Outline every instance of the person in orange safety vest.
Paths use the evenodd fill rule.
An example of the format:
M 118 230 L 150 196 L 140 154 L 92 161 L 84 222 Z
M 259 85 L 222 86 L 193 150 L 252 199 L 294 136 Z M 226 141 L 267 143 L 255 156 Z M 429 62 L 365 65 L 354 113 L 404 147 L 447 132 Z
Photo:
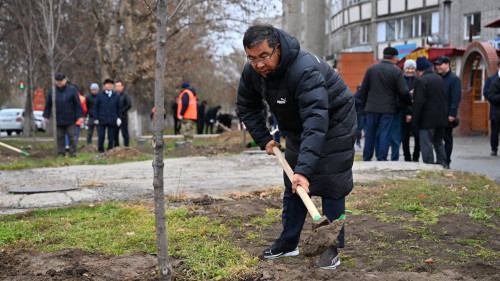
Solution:
M 177 103 L 177 117 L 181 122 L 181 130 L 186 142 L 188 144 L 193 142 L 194 132 L 194 125 L 197 120 L 198 116 L 197 109 L 197 104 L 196 91 L 192 88 L 188 82 L 183 82 L 181 86 L 183 90 L 179 96 Z

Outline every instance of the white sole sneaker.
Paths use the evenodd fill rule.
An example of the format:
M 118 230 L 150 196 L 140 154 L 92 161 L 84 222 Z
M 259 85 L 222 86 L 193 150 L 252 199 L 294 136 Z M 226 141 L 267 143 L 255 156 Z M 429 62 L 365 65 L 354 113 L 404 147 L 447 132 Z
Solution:
M 338 260 L 335 262 L 336 263 L 330 266 L 320 267 L 322 269 L 330 270 L 334 269 L 340 265 L 341 264 L 340 259 L 336 259 Z
M 298 246 L 296 249 L 290 252 L 276 254 L 274 255 L 264 255 L 264 258 L 269 259 L 274 259 L 284 257 L 288 257 L 300 255 L 299 254 Z

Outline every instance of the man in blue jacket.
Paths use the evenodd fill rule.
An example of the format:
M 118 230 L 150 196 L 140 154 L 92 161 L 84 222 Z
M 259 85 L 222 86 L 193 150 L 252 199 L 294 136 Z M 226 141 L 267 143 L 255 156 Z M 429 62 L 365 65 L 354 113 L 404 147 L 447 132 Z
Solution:
M 115 145 L 114 142 L 116 134 L 121 122 L 120 98 L 117 93 L 112 90 L 113 88 L 114 81 L 108 78 L 103 81 L 103 90 L 96 96 L 94 105 L 95 123 L 97 125 L 98 137 L 98 151 L 102 153 L 104 152 L 104 141 L 107 129 L 108 139 L 108 150 L 112 149 Z
M 495 79 L 499 79 L 500 75 L 500 60 L 498 60 L 497 65 L 497 72 L 487 78 L 484 86 L 483 93 L 486 98 L 489 99 L 491 98 L 490 105 L 490 110 L 489 117 L 491 125 L 490 146 L 491 144 L 491 156 L 497 156 L 498 152 L 498 145 L 500 126 L 500 114 L 495 113 L 500 111 L 500 104 L 494 104 L 493 99 L 493 95 L 498 95 L 499 93 L 495 93 L 490 95 L 490 87 L 493 91 L 494 87 L 491 87 L 492 83 Z
M 57 128 L 57 150 L 58 156 L 65 156 L 65 134 L 68 134 L 70 141 L 70 146 L 69 151 L 70 157 L 75 157 L 77 149 L 76 130 L 76 123 L 80 118 L 80 123 L 83 119 L 83 111 L 77 89 L 71 85 L 67 85 L 66 77 L 64 73 L 58 73 L 55 75 L 56 91 L 56 120 L 55 120 Z M 52 112 L 52 90 L 50 88 L 43 115 L 47 124 Z
M 446 162 L 445 168 L 450 168 L 452 150 L 453 148 L 453 129 L 458 125 L 458 121 L 457 117 L 459 105 L 461 100 L 461 81 L 459 77 L 451 71 L 450 65 L 450 61 L 449 57 L 445 56 L 441 56 L 434 61 L 435 68 L 437 73 L 440 74 L 444 81 L 445 85 L 446 100 L 447 104 L 448 120 L 448 124 L 445 128 L 444 139 L 445 144 Z
M 271 136 L 266 123 L 264 99 L 276 117 L 280 131 L 286 140 L 286 150 L 285 157 L 294 172 L 292 182 L 284 175 L 285 186 L 282 217 L 283 230 L 273 245 L 264 251 L 264 258 L 269 259 L 299 255 L 298 245 L 301 232 L 307 213 L 306 207 L 296 192 L 297 185 L 302 186 L 306 192 L 313 196 L 320 196 L 322 200 L 323 214 L 332 222 L 345 212 L 345 198 L 353 188 L 352 170 L 356 128 L 356 115 L 353 95 L 340 76 L 324 61 L 317 56 L 300 48 L 298 40 L 286 32 L 269 25 L 254 25 L 245 32 L 243 43 L 247 57 L 247 62 L 241 75 L 236 104 L 242 121 L 257 144 L 270 155 L 274 154 L 272 148 L 281 146 Z M 344 248 L 344 233 L 342 229 L 336 244 L 323 253 L 316 262 L 316 266 L 325 269 L 333 269 L 339 265 L 340 261 L 337 248 Z

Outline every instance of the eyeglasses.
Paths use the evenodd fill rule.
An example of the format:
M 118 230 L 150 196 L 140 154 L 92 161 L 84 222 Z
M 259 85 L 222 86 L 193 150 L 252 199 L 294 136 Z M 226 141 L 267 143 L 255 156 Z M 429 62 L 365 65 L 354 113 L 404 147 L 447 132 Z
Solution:
M 253 59 L 247 58 L 247 61 L 251 64 L 257 64 L 259 62 L 263 62 L 268 60 L 272 57 L 276 50 L 276 48 L 277 50 L 276 45 L 273 49 L 272 53 L 268 56 L 266 57 Z

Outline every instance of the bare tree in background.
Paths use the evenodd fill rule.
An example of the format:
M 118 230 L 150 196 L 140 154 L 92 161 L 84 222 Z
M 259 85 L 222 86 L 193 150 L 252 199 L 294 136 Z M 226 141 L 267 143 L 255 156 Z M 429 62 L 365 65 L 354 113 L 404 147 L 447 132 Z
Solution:
M 31 17 L 32 13 L 32 6 L 30 1 L 21 0 L 12 2 L 11 10 L 13 18 L 15 18 L 21 29 L 22 40 L 18 40 L 23 43 L 17 46 L 19 54 L 25 59 L 26 82 L 26 86 L 23 90 L 26 96 L 24 117 L 23 130 L 23 135 L 27 137 L 31 137 L 36 129 L 33 116 L 33 101 L 35 68 L 37 67 L 40 55 L 35 33 L 35 26 Z
M 37 21 L 34 21 L 37 28 L 35 29 L 41 45 L 44 51 L 46 59 L 49 65 L 50 73 L 52 96 L 52 107 L 51 118 L 53 138 L 54 141 L 55 155 L 57 155 L 57 144 L 56 99 L 55 79 L 54 79 L 56 70 L 76 49 L 80 40 L 76 42 L 73 50 L 66 54 L 62 53 L 61 49 L 57 47 L 59 35 L 61 19 L 63 18 L 61 11 L 63 0 L 56 0 L 54 4 L 54 0 L 41 0 L 37 2 L 42 20 L 41 26 L 38 26 Z M 57 63 L 56 60 L 59 57 L 61 57 Z M 83 33 L 80 38 L 83 38 Z M 37 16 L 33 16 L 34 19 Z
M 61 11 L 62 2 L 59 0 L 54 8 L 54 0 L 42 0 L 38 2 L 42 19 L 41 28 L 36 29 L 38 37 L 45 53 L 45 55 L 49 65 L 51 82 L 52 96 L 52 110 L 51 114 L 53 139 L 54 141 L 55 155 L 57 155 L 57 128 L 56 122 L 56 93 L 54 77 L 55 77 L 55 54 L 59 31 L 59 18 Z M 54 14 L 54 9 L 56 13 Z

